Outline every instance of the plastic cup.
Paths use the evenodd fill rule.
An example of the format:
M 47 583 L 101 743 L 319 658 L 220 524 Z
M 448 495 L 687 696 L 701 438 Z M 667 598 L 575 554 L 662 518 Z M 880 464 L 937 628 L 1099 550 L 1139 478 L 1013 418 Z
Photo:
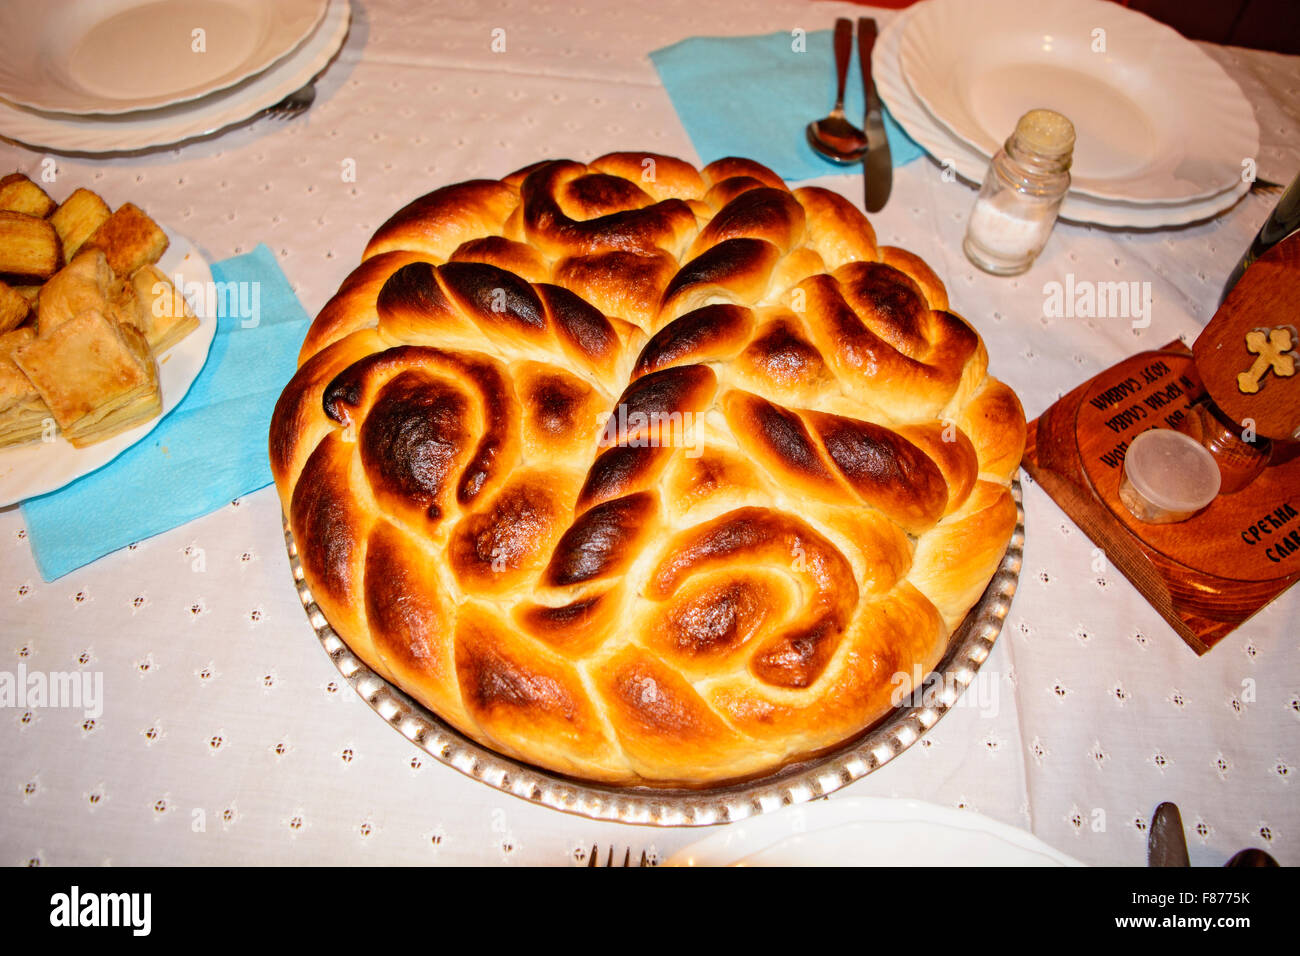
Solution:
M 1157 428 L 1142 433 L 1135 437 L 1126 450 L 1119 497 L 1128 510 L 1141 521 L 1154 524 L 1173 523 L 1188 519 L 1210 504 L 1220 491 L 1221 477 L 1217 463 L 1209 451 L 1189 436 L 1169 429 Z

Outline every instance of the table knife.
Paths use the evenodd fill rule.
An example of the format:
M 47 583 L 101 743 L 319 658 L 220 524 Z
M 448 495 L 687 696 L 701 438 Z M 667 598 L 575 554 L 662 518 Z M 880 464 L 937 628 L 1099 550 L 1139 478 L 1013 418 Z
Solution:
M 1190 865 L 1184 830 L 1179 811 L 1173 802 L 1163 802 L 1156 809 L 1151 821 L 1148 837 L 1148 867 L 1186 867 Z
M 858 18 L 858 49 L 865 94 L 866 110 L 864 126 L 868 142 L 868 153 L 864 159 L 865 207 L 868 212 L 878 212 L 887 202 L 892 187 L 892 163 L 889 144 L 885 132 L 882 107 L 872 76 L 871 58 L 877 35 L 877 24 L 873 18 Z

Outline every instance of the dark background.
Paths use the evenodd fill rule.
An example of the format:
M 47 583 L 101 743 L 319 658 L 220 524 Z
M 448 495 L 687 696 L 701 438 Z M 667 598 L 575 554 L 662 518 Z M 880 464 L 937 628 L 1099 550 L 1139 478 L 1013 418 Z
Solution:
M 1296 55 L 1300 53 L 1300 0 L 1114 0 L 1122 5 L 1146 14 L 1171 26 L 1189 38 Z M 916 0 L 854 0 L 860 3 L 889 8 L 909 7 Z
M 1118 0 L 1124 5 L 1147 14 L 1175 28 L 1189 38 L 1291 54 L 1300 54 L 1300 0 Z

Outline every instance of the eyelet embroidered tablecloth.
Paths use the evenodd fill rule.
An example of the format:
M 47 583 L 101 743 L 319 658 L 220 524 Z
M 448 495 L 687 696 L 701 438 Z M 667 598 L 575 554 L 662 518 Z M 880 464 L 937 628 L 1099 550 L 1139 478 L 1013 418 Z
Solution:
M 292 587 L 274 491 L 265 489 L 47 584 L 37 574 L 17 509 L 0 510 L 0 671 L 102 674 L 102 712 L 10 706 L 0 709 L 0 864 L 584 862 L 592 845 L 628 847 L 661 860 L 703 834 L 598 823 L 533 806 L 469 780 L 412 747 L 344 684 L 312 634 Z M 115 205 L 133 199 L 219 259 L 267 242 L 313 315 L 357 261 L 367 237 L 392 212 L 424 191 L 467 178 L 497 176 L 543 157 L 592 158 L 608 150 L 641 148 L 697 159 L 646 54 L 687 36 L 823 29 L 838 15 L 859 16 L 859 5 L 795 1 L 589 5 L 488 0 L 468 12 L 373 0 L 354 5 L 353 32 L 308 113 L 288 123 L 259 121 L 208 140 L 135 158 L 57 158 L 56 199 L 84 183 Z M 840 794 L 909 797 L 970 809 L 1032 831 L 1051 845 L 1089 864 L 1143 864 L 1146 822 L 1157 802 L 1175 800 L 1188 828 L 1192 864 L 1218 865 L 1247 844 L 1266 848 L 1285 864 L 1300 864 L 1300 591 L 1288 593 L 1199 660 L 1042 491 L 1026 481 L 1027 540 L 1022 581 L 1005 629 L 971 696 L 906 754 Z M 959 250 L 973 192 L 926 159 L 896 170 L 891 203 L 872 219 L 881 241 L 920 253 L 946 282 L 952 303 L 985 337 L 992 373 L 1016 387 L 1031 417 L 1084 378 L 1130 353 L 1197 332 L 1213 312 L 1222 282 L 1276 200 L 1252 194 L 1215 222 L 1172 231 L 1120 232 L 1060 223 L 1041 260 L 1023 277 L 1001 280 L 976 272 Z M 1262 128 L 1258 175 L 1286 182 L 1300 165 L 1300 58 L 1205 45 L 1252 101 Z M 1044 286 L 1073 273 L 1077 280 L 1151 282 L 1152 321 L 1045 317 Z M 46 154 L 2 144 L 0 168 L 39 175 Z M 816 181 L 860 202 L 860 178 L 835 174 Z

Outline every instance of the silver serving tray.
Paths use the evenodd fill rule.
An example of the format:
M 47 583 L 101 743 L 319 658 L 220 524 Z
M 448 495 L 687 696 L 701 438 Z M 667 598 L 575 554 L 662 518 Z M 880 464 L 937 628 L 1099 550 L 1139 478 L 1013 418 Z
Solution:
M 386 721 L 433 758 L 497 789 L 543 806 L 596 819 L 655 826 L 704 826 L 726 823 L 822 797 L 878 769 L 911 746 L 955 704 L 989 654 L 1005 620 L 1018 583 L 1024 544 L 1024 513 L 1018 476 L 1011 486 L 1017 509 L 1017 524 L 1003 559 L 980 599 L 953 634 L 946 654 L 933 672 L 941 678 L 921 706 L 901 706 L 872 727 L 826 754 L 784 767 L 776 773 L 742 783 L 695 790 L 608 786 L 575 780 L 502 756 L 472 741 L 369 669 L 334 631 L 311 595 L 286 518 L 284 525 L 285 539 L 297 591 L 316 635 L 345 680 Z

